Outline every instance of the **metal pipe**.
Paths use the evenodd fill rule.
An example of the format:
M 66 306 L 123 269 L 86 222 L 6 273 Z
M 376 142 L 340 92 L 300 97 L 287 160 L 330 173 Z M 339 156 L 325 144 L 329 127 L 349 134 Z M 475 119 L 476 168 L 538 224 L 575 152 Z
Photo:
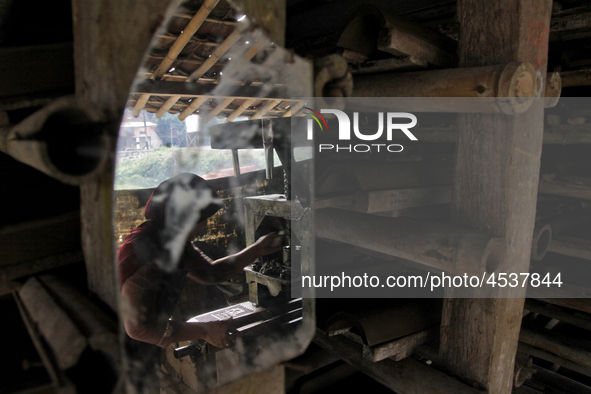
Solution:
M 108 141 L 103 132 L 104 124 L 98 123 L 99 117 L 89 106 L 72 98 L 57 100 L 33 114 L 16 125 L 0 127 L 0 150 L 21 162 L 31 166 L 42 172 L 67 184 L 78 185 L 101 172 L 107 161 L 109 146 Z
M 423 111 L 427 108 L 431 112 L 487 112 L 512 114 L 525 112 L 531 106 L 542 87 L 537 81 L 534 67 L 528 63 L 513 62 L 506 64 L 492 66 L 436 70 L 421 72 L 390 74 L 360 75 L 355 76 L 352 97 L 431 97 L 438 98 L 425 108 L 425 100 L 421 101 L 420 108 L 407 108 L 408 110 Z M 478 100 L 441 100 L 441 97 L 470 98 L 482 98 Z M 408 104 L 413 105 L 411 100 Z
M 273 126 L 271 121 L 267 119 L 263 119 L 261 122 L 262 128 L 262 134 L 263 144 L 265 152 L 266 168 L 266 179 L 273 179 L 274 158 L 273 153 Z
M 422 221 L 404 217 L 390 218 L 335 209 L 322 209 L 315 212 L 315 227 L 317 236 L 331 240 L 346 243 L 377 252 L 409 260 L 442 270 L 457 274 L 481 275 L 484 271 L 490 273 L 495 272 L 505 257 L 505 239 L 496 238 L 484 233 L 476 232 L 446 224 Z
M 240 175 L 240 169 L 239 158 L 238 149 L 233 149 L 231 150 L 232 154 L 233 168 L 234 175 L 235 177 L 239 177 Z

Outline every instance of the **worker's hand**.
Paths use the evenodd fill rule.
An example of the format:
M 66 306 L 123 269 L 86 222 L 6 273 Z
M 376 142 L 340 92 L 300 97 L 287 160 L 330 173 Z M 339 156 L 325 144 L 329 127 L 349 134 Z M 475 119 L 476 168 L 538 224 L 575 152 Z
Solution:
M 285 235 L 283 231 L 277 233 L 271 233 L 261 237 L 255 243 L 257 250 L 259 256 L 271 254 L 276 252 L 282 249 L 284 245 L 284 241 Z
M 224 349 L 234 346 L 237 333 L 234 327 L 232 318 L 227 320 L 203 323 L 204 335 L 204 340 L 213 346 Z

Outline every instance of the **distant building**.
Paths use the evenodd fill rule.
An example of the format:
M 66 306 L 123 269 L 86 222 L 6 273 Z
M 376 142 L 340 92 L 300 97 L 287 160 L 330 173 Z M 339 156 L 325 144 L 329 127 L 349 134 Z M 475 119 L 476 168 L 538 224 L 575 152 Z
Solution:
M 141 120 L 131 120 L 125 119 L 121 125 L 119 135 L 118 150 L 122 151 L 137 150 L 149 150 L 157 148 L 163 145 L 162 141 L 155 131 L 156 124 L 149 121 L 145 122 Z

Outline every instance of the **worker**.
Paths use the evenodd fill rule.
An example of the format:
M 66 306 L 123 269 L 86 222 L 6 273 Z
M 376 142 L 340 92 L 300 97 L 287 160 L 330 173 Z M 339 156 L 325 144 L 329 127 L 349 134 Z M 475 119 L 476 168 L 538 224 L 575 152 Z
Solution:
M 225 281 L 239 273 L 259 256 L 273 253 L 282 249 L 283 237 L 275 232 L 262 237 L 257 242 L 238 253 L 215 261 L 211 260 L 191 243 L 205 227 L 207 219 L 216 213 L 222 206 L 215 190 L 202 178 L 193 174 L 184 173 L 164 181 L 153 192 L 145 207 L 145 221 L 127 236 L 118 253 L 119 278 L 124 308 L 127 312 L 123 318 L 125 329 L 130 338 L 164 348 L 173 343 L 190 340 L 202 339 L 219 349 L 234 346 L 235 336 L 231 320 L 203 323 L 191 323 L 168 320 L 179 300 L 187 277 L 200 284 L 215 284 Z

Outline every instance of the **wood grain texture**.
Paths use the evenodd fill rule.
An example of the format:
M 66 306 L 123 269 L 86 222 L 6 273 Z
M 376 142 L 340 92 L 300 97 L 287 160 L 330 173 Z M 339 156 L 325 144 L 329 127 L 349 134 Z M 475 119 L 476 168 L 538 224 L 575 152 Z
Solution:
M 97 2 L 74 0 L 73 5 L 74 33 L 74 59 L 76 74 L 76 97 L 92 104 L 102 113 L 104 122 L 113 122 L 109 135 L 111 143 L 109 163 L 97 180 L 87 182 L 81 186 L 81 212 L 83 247 L 88 274 L 88 282 L 90 290 L 95 293 L 112 308 L 116 311 L 118 289 L 114 261 L 115 253 L 112 224 L 112 197 L 115 150 L 119 124 L 133 80 L 154 33 L 165 18 L 165 12 L 169 4 L 178 2 L 151 0 L 146 1 L 128 0 L 112 0 Z
M 461 115 L 459 121 L 459 136 L 456 154 L 456 170 L 452 203 L 452 219 L 455 224 L 486 231 L 506 239 L 508 256 L 498 272 L 528 272 L 531 241 L 533 231 L 543 131 L 543 103 L 524 114 L 512 116 L 489 114 Z M 510 393 L 525 293 L 525 289 L 497 289 L 466 292 L 449 290 L 445 299 L 442 319 L 440 356 L 447 369 L 491 393 Z M 459 45 L 459 64 L 463 67 L 481 66 L 513 61 L 530 62 L 541 76 L 546 76 L 546 69 L 551 1 L 519 0 L 506 0 L 491 2 L 476 0 L 460 0 L 458 4 L 458 16 L 461 26 Z M 501 298 L 456 298 L 477 296 Z M 543 78 L 538 86 L 544 87 Z

